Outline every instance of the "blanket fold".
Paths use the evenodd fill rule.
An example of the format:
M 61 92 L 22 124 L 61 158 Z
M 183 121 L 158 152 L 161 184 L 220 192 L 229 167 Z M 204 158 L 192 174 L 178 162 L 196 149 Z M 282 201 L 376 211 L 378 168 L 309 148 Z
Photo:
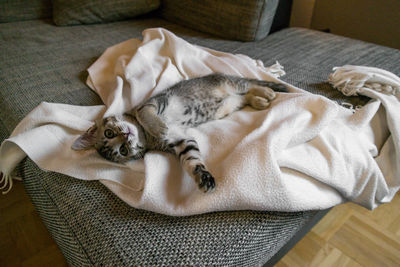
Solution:
M 352 201 L 371 209 L 391 200 L 400 187 L 400 105 L 396 95 L 400 86 L 400 81 L 396 75 L 382 70 L 356 66 L 336 68 L 329 81 L 339 89 L 352 85 L 351 89 L 342 89 L 345 94 L 361 94 L 373 98 L 368 104 L 356 110 L 347 109 L 322 96 L 312 94 L 279 80 L 285 73 L 280 63 L 265 68 L 261 61 L 252 59 L 244 55 L 233 55 L 190 44 L 165 29 L 157 28 L 143 31 L 143 40 L 131 39 L 107 49 L 104 53 L 88 70 L 87 85 L 100 96 L 105 105 L 85 107 L 61 104 L 43 103 L 25 117 L 0 147 L 0 169 L 3 174 L 2 183 L 7 192 L 10 187 L 12 169 L 27 155 L 42 169 L 62 173 L 79 179 L 100 181 L 119 197 L 131 206 L 169 215 L 182 216 L 214 211 L 251 209 L 257 210 L 294 211 L 328 208 L 346 201 Z M 155 151 L 148 152 L 143 160 L 133 161 L 125 165 L 109 162 L 99 156 L 95 150 L 75 151 L 70 148 L 75 139 L 90 127 L 95 119 L 123 112 L 132 108 L 151 96 L 184 79 L 206 75 L 215 72 L 284 83 L 291 93 L 279 93 L 268 110 L 257 111 L 247 107 L 221 120 L 209 122 L 187 131 L 196 140 L 207 165 L 216 179 L 217 186 L 214 192 L 205 194 L 198 189 L 196 183 L 181 168 L 179 162 L 173 155 Z

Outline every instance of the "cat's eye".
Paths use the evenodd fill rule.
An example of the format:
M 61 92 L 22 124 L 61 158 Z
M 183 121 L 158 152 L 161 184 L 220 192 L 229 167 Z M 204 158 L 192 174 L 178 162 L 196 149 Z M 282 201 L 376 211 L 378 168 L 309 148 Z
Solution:
M 128 154 L 128 150 L 125 144 L 124 144 L 120 147 L 119 151 L 122 156 L 127 156 Z
M 115 134 L 114 131 L 110 129 L 106 129 L 104 132 L 104 136 L 109 139 L 113 138 L 114 136 L 115 138 Z

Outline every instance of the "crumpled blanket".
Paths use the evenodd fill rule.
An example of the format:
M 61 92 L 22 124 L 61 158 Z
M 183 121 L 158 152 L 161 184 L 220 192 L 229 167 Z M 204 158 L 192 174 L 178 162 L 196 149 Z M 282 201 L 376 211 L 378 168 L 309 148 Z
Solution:
M 3 187 L 7 189 L 12 181 L 12 170 L 27 155 L 43 170 L 59 172 L 79 179 L 100 181 L 119 197 L 133 207 L 170 215 L 180 216 L 225 210 L 257 210 L 296 211 L 328 208 L 347 201 L 352 201 L 371 209 L 391 200 L 400 186 L 400 105 L 396 95 L 399 84 L 391 90 L 375 90 L 379 84 L 385 89 L 385 80 L 373 81 L 374 86 L 363 86 L 376 76 L 365 73 L 386 72 L 372 68 L 363 68 L 364 82 L 358 82 L 353 92 L 371 97 L 371 101 L 363 107 L 355 110 L 347 109 L 322 96 L 312 94 L 286 83 L 291 93 L 280 93 L 267 110 L 257 111 L 247 107 L 221 120 L 209 122 L 187 131 L 197 141 L 209 169 L 215 177 L 217 186 L 214 192 L 202 193 L 189 175 L 182 170 L 178 160 L 173 155 L 155 151 L 148 152 L 143 160 L 133 161 L 126 165 L 109 162 L 99 156 L 95 150 L 75 151 L 70 148 L 75 139 L 90 127 L 94 119 L 126 111 L 153 95 L 181 80 L 217 72 L 285 83 L 277 78 L 285 73 L 279 63 L 266 69 L 261 61 L 254 60 L 246 56 L 220 52 L 190 44 L 162 27 L 143 31 L 143 40 L 132 39 L 111 47 L 88 69 L 89 75 L 87 83 L 91 89 L 98 93 L 105 105 L 99 106 L 77 106 L 61 104 L 42 103 L 24 118 L 0 148 L 0 165 Z M 348 69 L 338 69 L 331 76 L 331 83 L 341 90 L 352 84 L 352 77 L 360 77 L 358 66 L 351 66 L 354 76 L 350 75 Z

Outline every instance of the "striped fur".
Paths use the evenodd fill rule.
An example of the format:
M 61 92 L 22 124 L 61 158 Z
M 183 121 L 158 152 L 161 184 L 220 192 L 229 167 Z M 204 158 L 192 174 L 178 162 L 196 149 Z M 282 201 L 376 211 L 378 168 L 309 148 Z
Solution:
M 147 150 L 157 150 L 169 152 L 175 154 L 179 159 L 183 168 L 195 179 L 201 189 L 207 192 L 215 187 L 215 180 L 206 167 L 197 142 L 185 134 L 185 128 L 194 127 L 205 122 L 222 118 L 247 105 L 259 110 L 266 109 L 271 101 L 276 96 L 275 91 L 286 92 L 286 87 L 277 83 L 218 74 L 213 74 L 206 76 L 182 81 L 151 98 L 135 109 L 121 116 L 108 117 L 97 123 L 84 134 L 76 140 L 72 148 L 77 150 L 95 147 L 101 156 L 112 161 L 123 163 L 129 160 L 142 158 Z

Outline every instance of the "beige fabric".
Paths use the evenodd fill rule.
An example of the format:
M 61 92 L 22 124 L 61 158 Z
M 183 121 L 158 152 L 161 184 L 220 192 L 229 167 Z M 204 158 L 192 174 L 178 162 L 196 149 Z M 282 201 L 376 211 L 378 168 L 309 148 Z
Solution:
M 58 104 L 43 103 L 29 114 L 17 127 L 10 138 L 3 143 L 0 150 L 0 167 L 3 173 L 9 174 L 25 153 L 43 169 L 62 173 L 84 180 L 99 180 L 131 206 L 165 214 L 181 216 L 220 210 L 239 210 L 243 209 L 292 211 L 322 209 L 350 200 L 369 208 L 374 208 L 381 203 L 389 201 L 400 186 L 399 169 L 399 136 L 400 108 L 399 101 L 392 95 L 385 95 L 366 88 L 358 92 L 376 99 L 354 112 L 340 106 L 326 98 L 308 93 L 298 88 L 287 85 L 292 93 L 278 95 L 268 110 L 258 111 L 248 108 L 239 111 L 224 119 L 207 123 L 187 131 L 198 143 L 207 165 L 216 178 L 217 187 L 214 192 L 206 194 L 197 189 L 196 183 L 183 171 L 175 157 L 166 153 L 148 152 L 144 159 L 122 166 L 102 159 L 95 150 L 80 152 L 71 150 L 70 146 L 77 137 L 90 126 L 93 119 L 128 109 L 180 80 L 217 72 L 274 81 L 284 73 L 279 64 L 266 69 L 261 62 L 242 55 L 232 55 L 192 45 L 166 30 L 158 28 L 144 31 L 142 41 L 133 39 L 109 48 L 89 69 L 88 85 L 103 98 L 105 106 L 83 107 Z M 9 151 L 25 151 L 16 154 Z

